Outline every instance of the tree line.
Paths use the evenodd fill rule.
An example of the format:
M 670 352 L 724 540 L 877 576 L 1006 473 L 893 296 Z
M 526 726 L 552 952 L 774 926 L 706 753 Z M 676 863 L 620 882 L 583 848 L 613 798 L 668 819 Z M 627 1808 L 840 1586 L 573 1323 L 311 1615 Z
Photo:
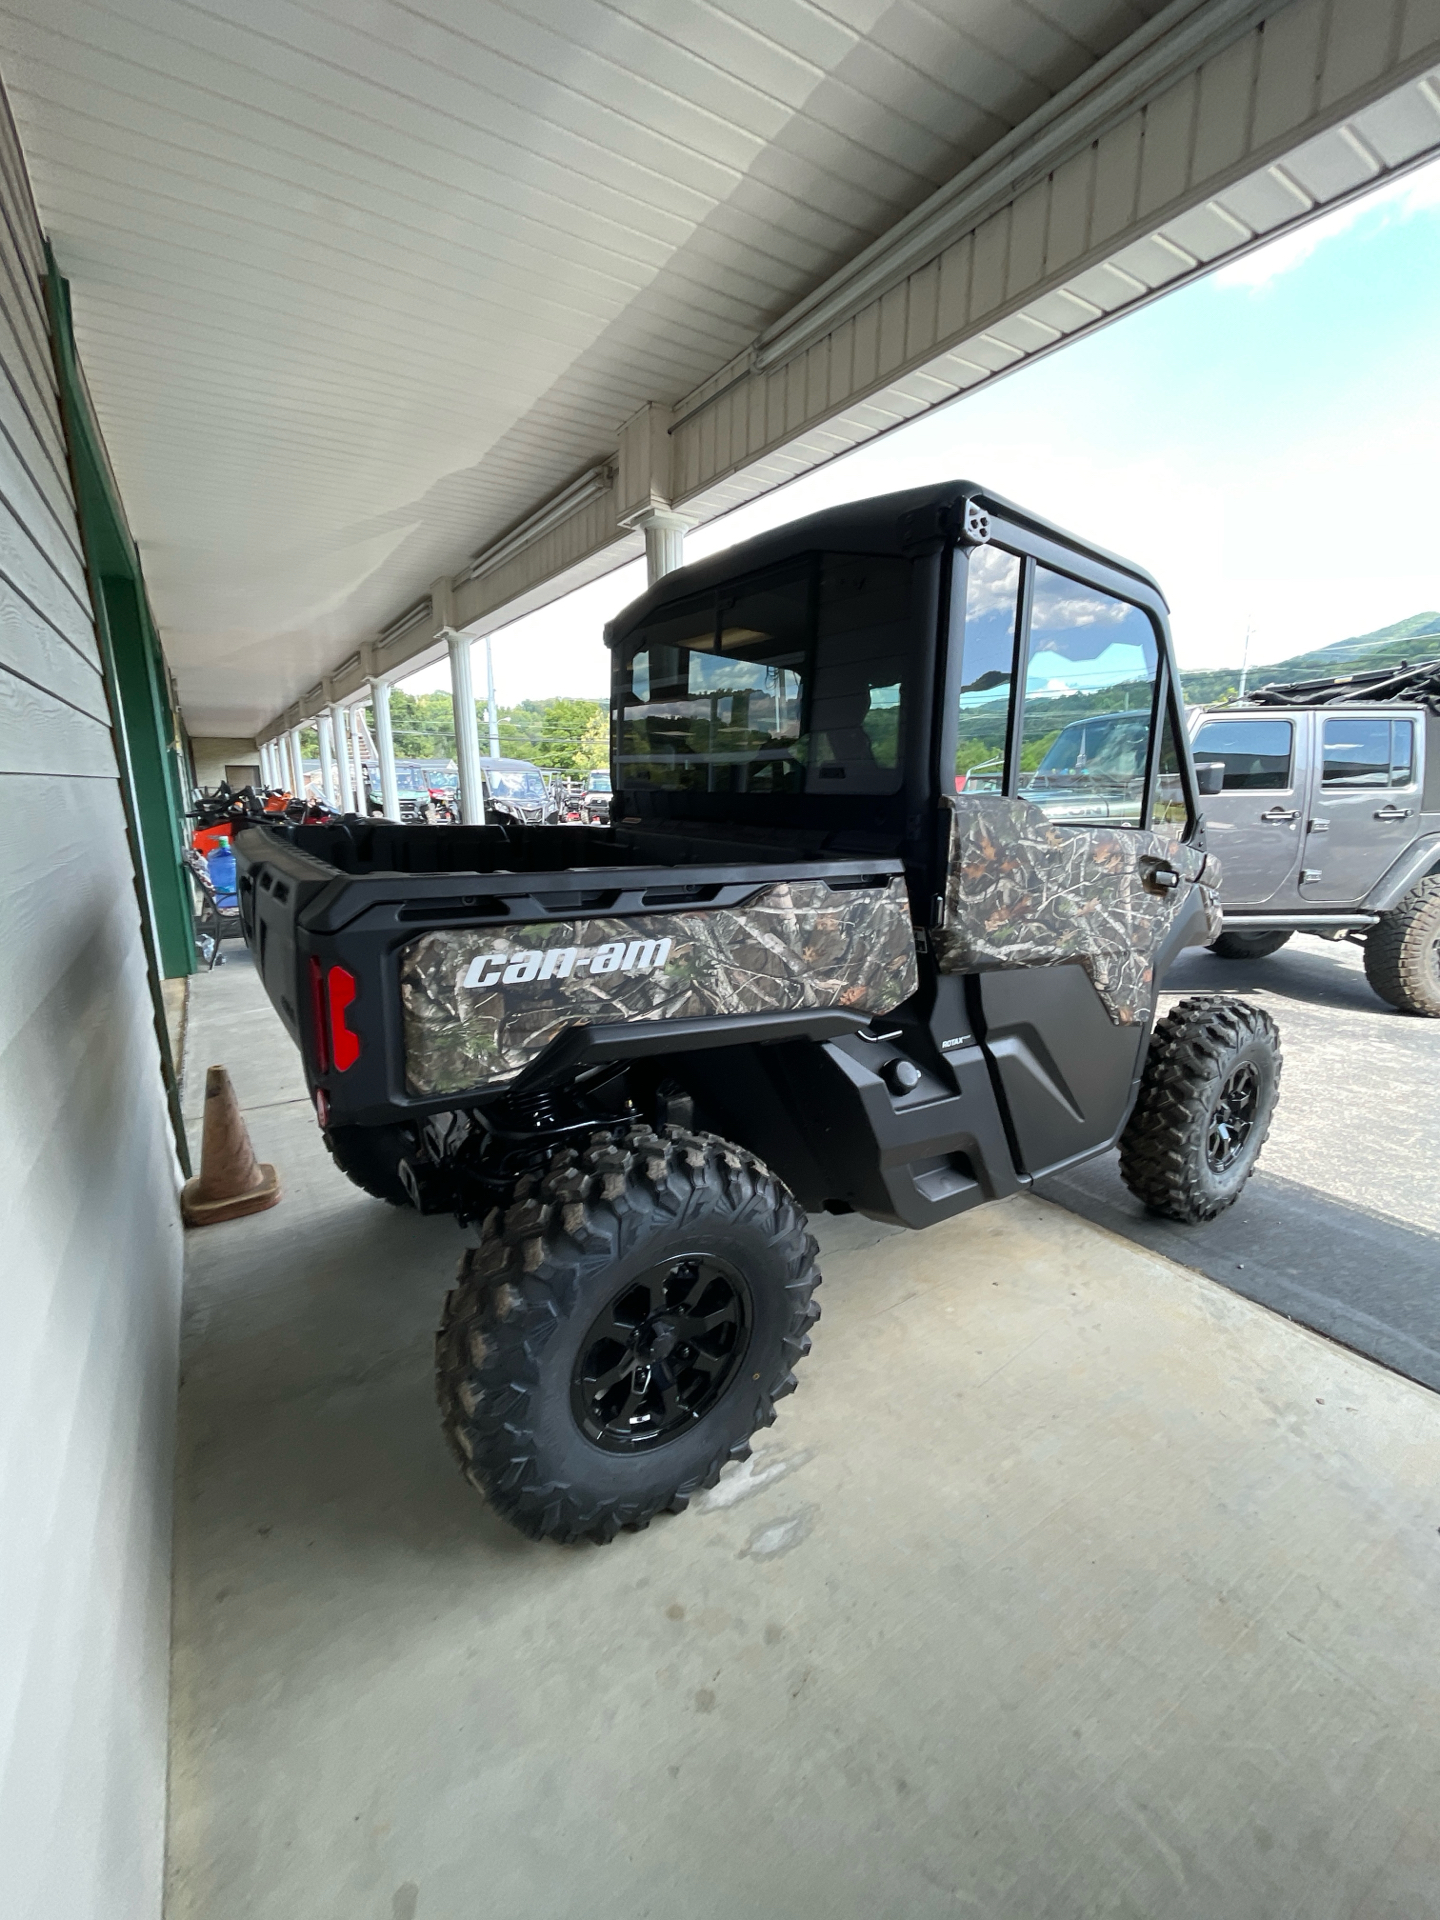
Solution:
M 501 757 L 526 759 L 545 769 L 578 772 L 607 766 L 609 755 L 608 710 L 603 701 L 564 696 L 497 707 Z M 396 758 L 453 760 L 457 754 L 452 696 L 443 690 L 417 696 L 393 689 L 389 702 Z M 475 723 L 483 756 L 489 752 L 489 725 L 484 702 L 475 701 Z M 317 729 L 307 728 L 302 731 L 302 750 L 311 757 L 319 756 Z M 363 710 L 373 736 L 375 728 L 374 710 L 367 704 Z

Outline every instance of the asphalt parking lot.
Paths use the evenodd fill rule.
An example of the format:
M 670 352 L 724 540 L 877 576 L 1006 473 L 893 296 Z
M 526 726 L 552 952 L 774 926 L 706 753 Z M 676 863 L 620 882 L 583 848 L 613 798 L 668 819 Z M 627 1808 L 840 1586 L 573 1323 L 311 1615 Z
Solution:
M 1238 993 L 1267 1008 L 1281 1028 L 1284 1063 L 1279 1110 L 1257 1172 L 1237 1206 L 1204 1227 L 1186 1227 L 1147 1215 L 1122 1184 L 1114 1153 L 1036 1189 L 1073 1211 L 1440 1391 L 1440 1193 L 1433 1174 L 1440 1157 L 1440 1023 L 1394 1012 L 1369 990 L 1359 946 L 1298 937 L 1263 962 L 1227 962 L 1203 951 L 1186 954 L 1165 981 L 1164 1005 L 1185 994 Z

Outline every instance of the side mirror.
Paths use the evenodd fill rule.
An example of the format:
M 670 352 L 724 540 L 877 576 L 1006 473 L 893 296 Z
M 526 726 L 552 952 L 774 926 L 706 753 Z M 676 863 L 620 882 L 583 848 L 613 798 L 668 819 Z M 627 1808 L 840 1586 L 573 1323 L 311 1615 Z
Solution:
M 1197 788 L 1200 796 L 1211 796 L 1219 794 L 1224 790 L 1225 762 L 1221 761 L 1196 762 Z

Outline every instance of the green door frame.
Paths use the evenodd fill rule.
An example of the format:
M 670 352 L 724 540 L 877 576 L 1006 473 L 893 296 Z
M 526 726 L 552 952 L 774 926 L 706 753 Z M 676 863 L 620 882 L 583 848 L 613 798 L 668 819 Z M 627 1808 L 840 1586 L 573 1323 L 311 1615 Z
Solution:
M 192 896 L 182 862 L 188 769 L 163 653 L 144 586 L 143 574 L 76 353 L 68 284 L 58 272 L 47 241 L 45 289 L 63 419 L 120 778 L 119 785 L 133 865 L 157 1042 L 179 1161 L 187 1177 L 191 1171 L 161 981 L 195 971 Z

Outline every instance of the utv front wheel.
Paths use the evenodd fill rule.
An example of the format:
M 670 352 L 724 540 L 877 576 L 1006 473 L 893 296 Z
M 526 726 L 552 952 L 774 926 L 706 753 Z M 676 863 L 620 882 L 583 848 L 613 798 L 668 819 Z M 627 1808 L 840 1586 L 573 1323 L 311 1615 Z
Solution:
M 1410 890 L 1396 907 L 1385 913 L 1365 939 L 1364 962 L 1367 979 L 1380 998 L 1403 1012 L 1440 1018 L 1440 875 L 1432 875 Z
M 1222 933 L 1210 945 L 1210 951 L 1221 958 L 1233 960 L 1254 960 L 1267 957 L 1281 949 L 1292 937 L 1291 931 L 1248 932 L 1228 931 Z
M 1128 1187 L 1150 1210 L 1189 1224 L 1212 1219 L 1236 1200 L 1254 1168 L 1270 1126 L 1277 1095 L 1281 1061 L 1278 1030 L 1268 1014 L 1237 998 L 1193 998 L 1180 1001 L 1155 1027 L 1138 1098 L 1120 1143 L 1120 1171 Z
M 804 1215 L 786 1188 L 754 1156 L 711 1135 L 637 1127 L 618 1137 L 597 1133 L 585 1152 L 556 1154 L 541 1181 L 522 1181 L 510 1206 L 489 1216 L 480 1246 L 465 1255 L 436 1339 L 437 1389 L 444 1429 L 466 1476 L 506 1519 L 532 1538 L 609 1541 L 621 1527 L 642 1528 L 660 1511 L 680 1512 L 697 1491 L 714 1485 L 726 1461 L 748 1457 L 751 1433 L 775 1419 L 774 1402 L 795 1389 L 794 1367 L 809 1349 L 819 1274 Z

